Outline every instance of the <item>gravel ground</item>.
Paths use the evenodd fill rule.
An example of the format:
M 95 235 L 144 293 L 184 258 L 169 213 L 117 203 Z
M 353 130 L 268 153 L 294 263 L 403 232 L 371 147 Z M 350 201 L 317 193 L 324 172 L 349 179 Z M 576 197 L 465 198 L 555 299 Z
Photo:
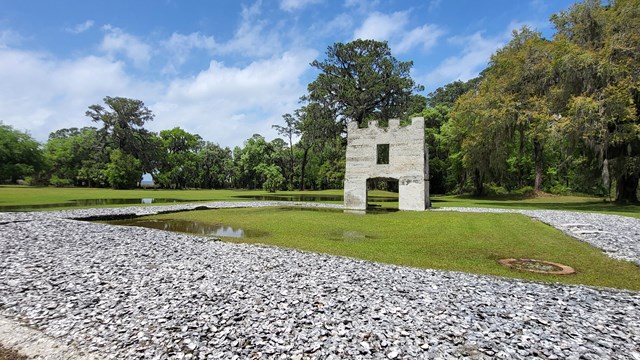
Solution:
M 215 359 L 275 358 L 292 359 L 319 358 L 457 358 L 640 359 L 640 293 L 582 286 L 537 283 L 453 272 L 416 269 L 266 246 L 224 243 L 213 239 L 149 229 L 82 222 L 71 218 L 191 209 L 203 204 L 139 207 L 24 213 L 0 213 L 0 342 L 36 357 L 55 359 L 105 358 L 114 359 L 138 358 Z M 594 243 L 636 243 L 617 247 L 612 256 L 634 248 L 637 255 L 629 255 L 637 262 L 638 220 L 622 217 L 549 211 L 528 211 L 524 213 Z M 54 345 L 39 352 L 34 343 L 34 332 Z M 283 206 L 282 202 L 268 203 L 246 203 L 241 206 Z M 236 203 L 210 203 L 210 207 L 240 206 Z M 616 241 L 592 241 L 597 237 L 612 237 Z

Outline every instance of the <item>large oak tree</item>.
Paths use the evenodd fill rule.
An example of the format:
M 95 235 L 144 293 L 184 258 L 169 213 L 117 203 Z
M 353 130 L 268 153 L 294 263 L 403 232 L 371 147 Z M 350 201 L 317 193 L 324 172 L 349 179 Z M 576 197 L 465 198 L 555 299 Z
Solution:
M 317 78 L 308 85 L 309 99 L 332 110 L 344 124 L 350 121 L 357 121 L 361 126 L 371 119 L 386 120 L 402 116 L 412 104 L 413 93 L 422 89 L 410 76 L 410 72 L 413 62 L 409 61 L 403 62 L 396 59 L 392 54 L 387 42 L 359 39 L 348 43 L 337 43 L 327 48 L 326 59 L 313 61 L 311 65 L 320 71 Z

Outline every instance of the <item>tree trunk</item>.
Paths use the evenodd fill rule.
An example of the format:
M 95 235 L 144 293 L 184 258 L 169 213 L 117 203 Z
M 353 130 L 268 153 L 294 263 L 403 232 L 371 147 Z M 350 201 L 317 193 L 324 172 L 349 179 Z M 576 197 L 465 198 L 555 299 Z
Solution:
M 300 191 L 305 191 L 305 171 L 307 160 L 308 152 L 310 148 L 305 148 L 301 165 L 301 178 Z
M 542 181 L 542 170 L 543 172 L 542 162 L 543 146 L 538 140 L 534 140 L 533 144 L 534 146 L 534 153 L 535 171 L 534 192 L 537 193 L 541 191 Z
M 523 178 L 523 165 L 522 161 L 524 154 L 524 150 L 525 136 L 524 132 L 521 127 L 518 130 L 520 135 L 519 144 L 517 163 L 517 174 L 518 180 L 517 178 L 518 185 L 521 189 L 524 185 Z
M 616 202 L 621 203 L 637 203 L 638 201 L 637 193 L 640 176 L 632 174 L 626 174 L 618 177 L 617 180 L 616 198 Z
M 456 192 L 460 195 L 464 193 L 464 189 L 467 178 L 467 172 L 464 172 L 460 181 L 458 185 L 458 192 Z
M 294 181 L 294 175 L 295 171 L 294 166 L 295 166 L 294 161 L 294 155 L 291 138 L 290 139 L 290 165 L 289 172 L 290 170 L 289 177 L 289 189 L 293 189 Z
M 483 178 L 479 170 L 475 168 L 474 174 L 474 178 L 473 180 L 475 189 L 474 191 L 474 195 L 479 196 L 483 195 L 484 190 L 483 187 Z

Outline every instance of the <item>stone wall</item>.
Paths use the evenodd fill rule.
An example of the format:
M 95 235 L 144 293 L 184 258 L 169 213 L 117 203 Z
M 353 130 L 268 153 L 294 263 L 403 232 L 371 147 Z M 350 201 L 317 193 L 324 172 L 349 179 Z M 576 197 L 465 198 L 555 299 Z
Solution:
M 348 126 L 346 158 L 346 168 L 344 192 L 345 207 L 349 209 L 366 209 L 367 203 L 367 180 L 375 178 L 396 179 L 399 183 L 399 210 L 425 210 L 429 205 L 428 159 L 425 141 L 424 118 L 413 118 L 410 125 L 401 127 L 398 119 L 390 119 L 388 127 L 380 127 L 376 121 L 370 121 L 368 128 L 358 128 L 357 122 L 350 122 Z M 380 165 L 378 157 L 378 145 L 388 145 L 388 163 Z

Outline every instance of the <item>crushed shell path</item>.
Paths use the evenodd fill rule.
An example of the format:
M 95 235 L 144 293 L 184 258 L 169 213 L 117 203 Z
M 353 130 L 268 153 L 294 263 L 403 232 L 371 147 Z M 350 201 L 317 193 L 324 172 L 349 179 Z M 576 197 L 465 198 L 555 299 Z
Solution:
M 461 358 L 640 359 L 640 293 L 582 286 L 539 283 L 454 272 L 410 268 L 274 247 L 218 242 L 213 239 L 149 229 L 92 223 L 72 219 L 121 214 L 148 214 L 207 206 L 213 208 L 286 205 L 341 208 L 335 205 L 271 202 L 232 203 L 218 202 L 205 204 L 70 210 L 22 213 L 0 213 L 0 342 L 33 357 L 48 359 L 228 359 L 265 358 L 288 359 L 371 359 Z M 516 211 L 549 224 L 573 236 L 602 248 L 610 256 L 640 263 L 640 220 L 621 216 L 537 210 Z M 437 210 L 503 212 L 498 209 L 447 209 Z

